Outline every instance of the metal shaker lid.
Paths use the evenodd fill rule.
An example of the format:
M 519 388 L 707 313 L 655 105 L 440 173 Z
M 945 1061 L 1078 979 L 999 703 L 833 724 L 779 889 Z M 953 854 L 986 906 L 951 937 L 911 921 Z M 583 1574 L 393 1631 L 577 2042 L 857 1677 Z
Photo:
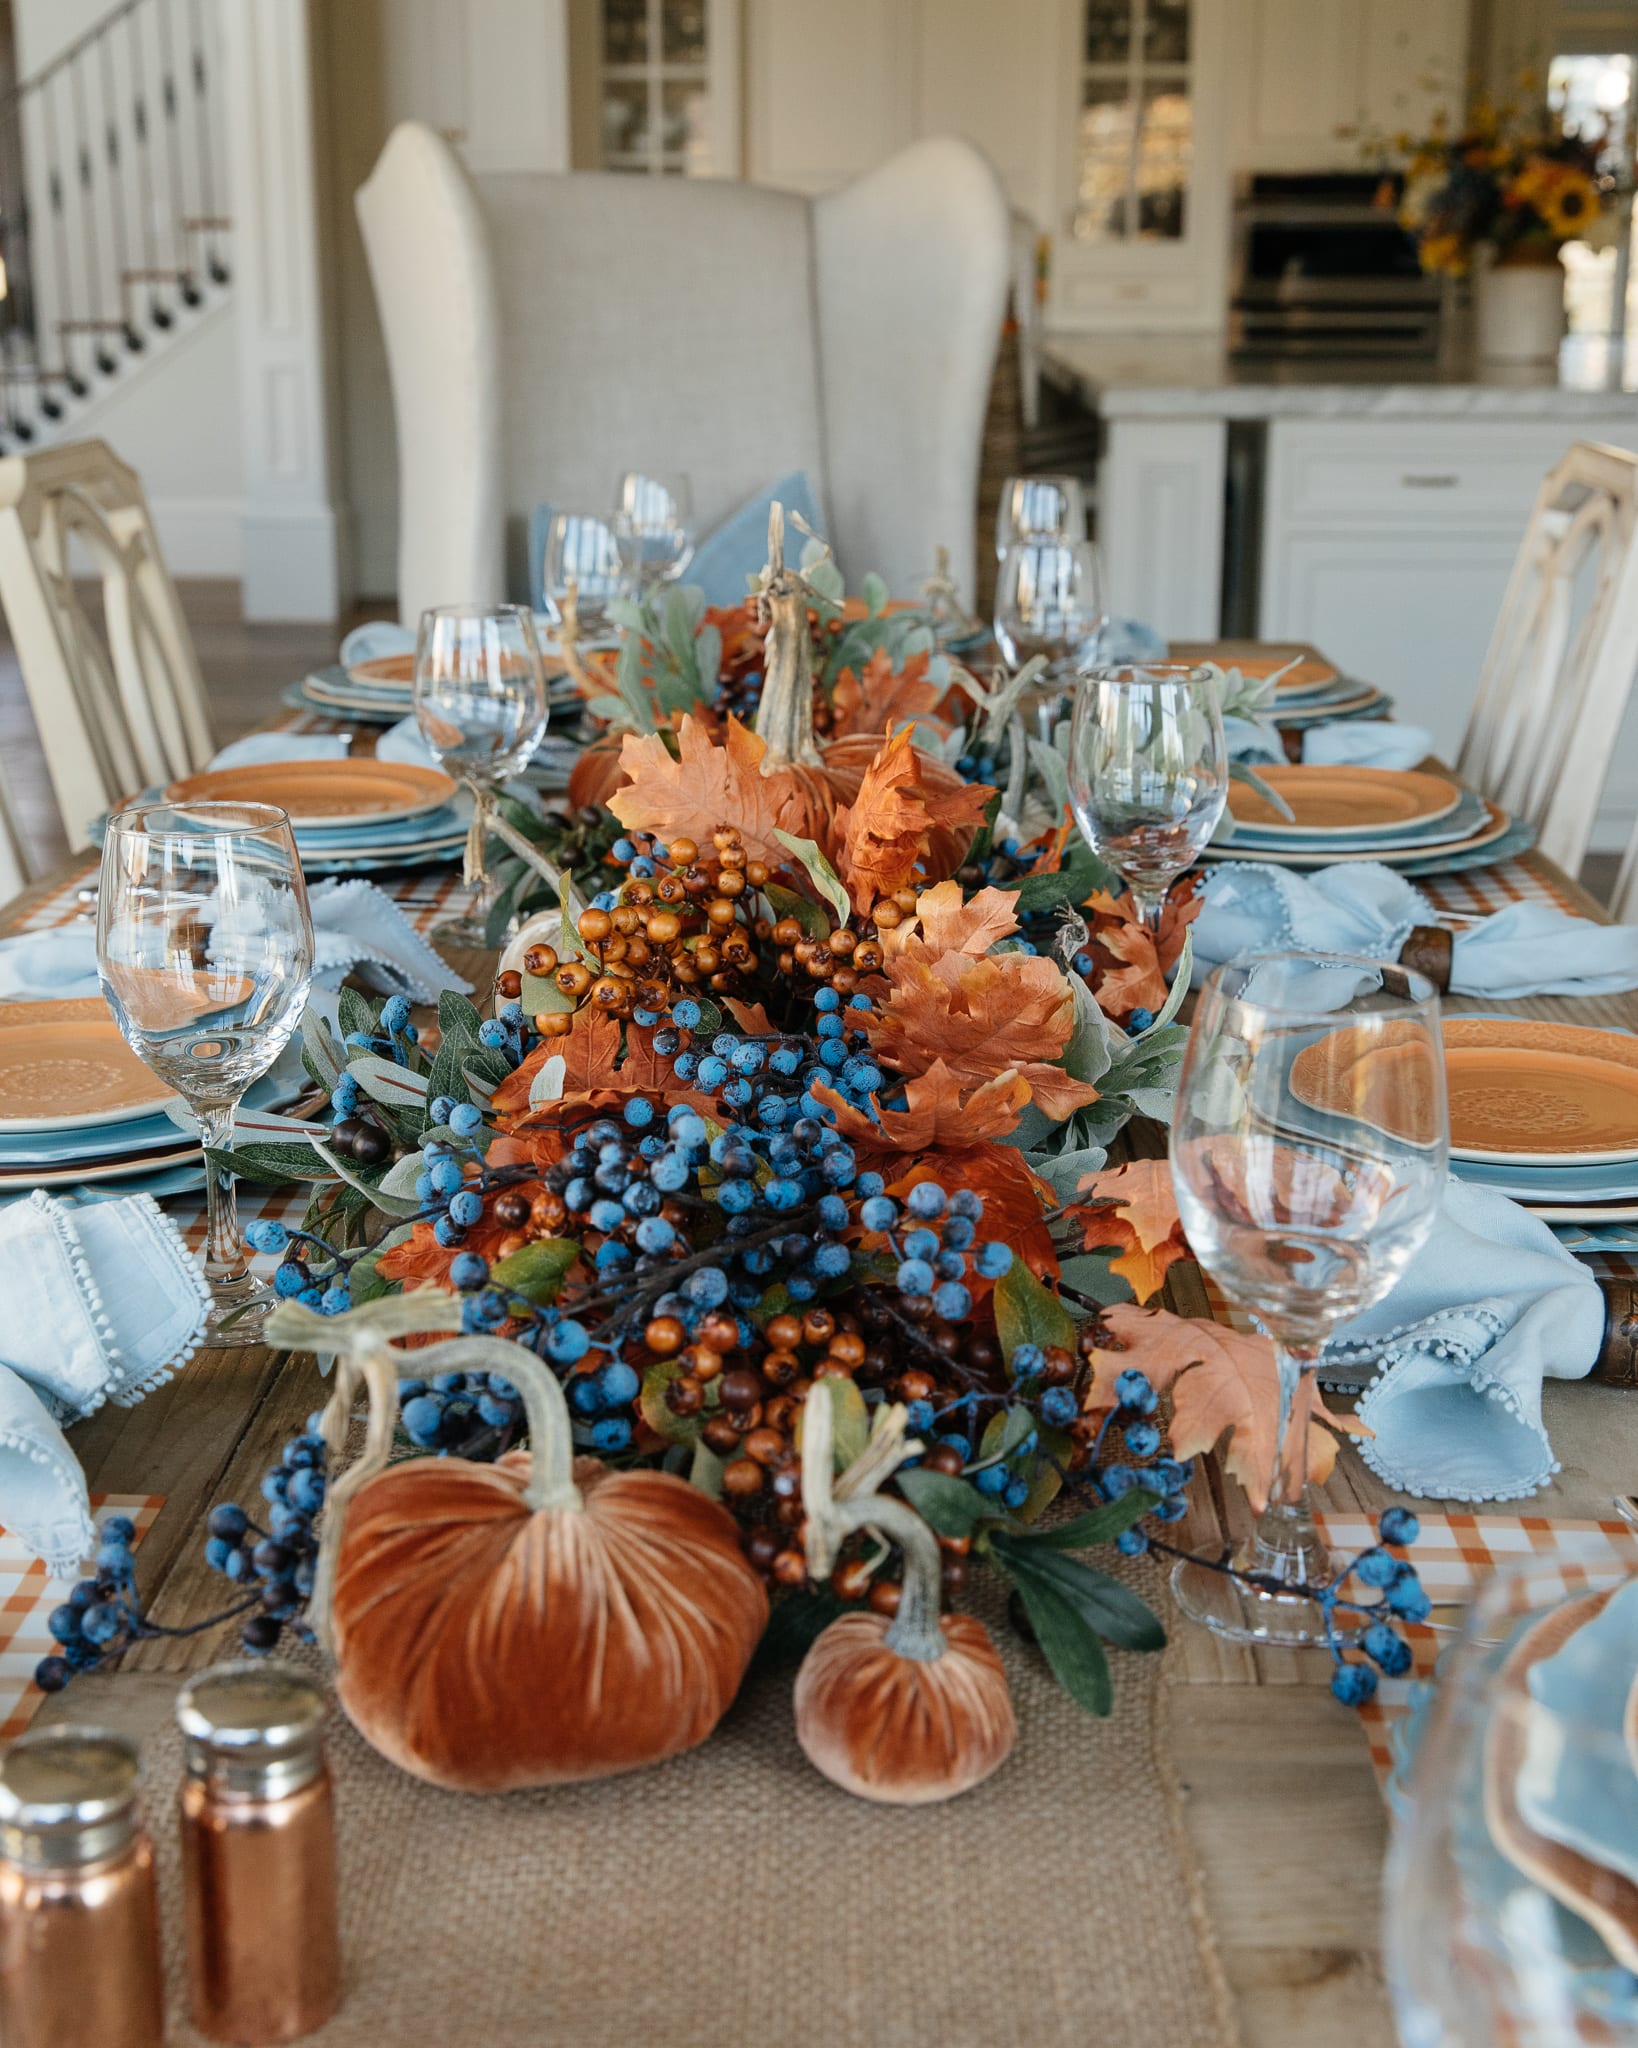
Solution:
M 138 1757 L 135 1745 L 121 1735 L 94 1726 L 60 1725 L 23 1734 L 0 1761 L 0 1854 L 32 1864 L 76 1863 L 111 1853 L 129 1839 L 136 1825 L 135 1805 L 138 1783 Z
M 178 1696 L 177 1716 L 192 1762 L 196 1749 L 212 1752 L 225 1761 L 240 1761 L 251 1766 L 266 1766 L 315 1751 L 327 1711 L 324 1692 L 319 1683 L 295 1666 L 275 1661 L 243 1660 L 212 1667 L 189 1682 Z

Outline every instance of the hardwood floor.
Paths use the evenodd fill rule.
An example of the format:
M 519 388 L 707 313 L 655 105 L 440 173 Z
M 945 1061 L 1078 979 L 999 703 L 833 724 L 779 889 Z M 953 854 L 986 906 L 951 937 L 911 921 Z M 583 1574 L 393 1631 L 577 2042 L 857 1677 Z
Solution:
M 283 687 L 310 669 L 334 661 L 341 634 L 361 620 L 393 615 L 390 603 L 361 606 L 341 623 L 249 624 L 241 616 L 239 584 L 231 581 L 185 581 L 178 587 L 208 691 L 211 726 L 217 742 L 224 744 L 266 720 L 276 710 Z M 0 763 L 31 873 L 42 874 L 61 861 L 67 851 L 15 651 L 0 620 Z M 95 604 L 86 607 L 95 619 Z

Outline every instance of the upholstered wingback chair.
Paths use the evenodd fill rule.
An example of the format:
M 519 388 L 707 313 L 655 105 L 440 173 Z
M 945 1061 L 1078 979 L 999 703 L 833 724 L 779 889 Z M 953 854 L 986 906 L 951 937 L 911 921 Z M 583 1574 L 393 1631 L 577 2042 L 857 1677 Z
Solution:
M 824 510 L 828 536 L 851 582 L 875 568 L 896 594 L 913 594 L 943 545 L 964 588 L 972 588 L 975 506 L 984 414 L 1008 285 L 1009 215 L 998 179 L 980 152 L 955 138 L 921 141 L 846 189 L 816 200 L 730 181 L 526 173 L 469 178 L 448 144 L 426 125 L 400 124 L 355 199 L 385 336 L 396 419 L 400 473 L 399 607 L 408 623 L 428 604 L 526 594 L 523 532 L 537 502 L 598 511 L 627 467 L 687 472 L 702 534 L 787 471 L 805 469 Z

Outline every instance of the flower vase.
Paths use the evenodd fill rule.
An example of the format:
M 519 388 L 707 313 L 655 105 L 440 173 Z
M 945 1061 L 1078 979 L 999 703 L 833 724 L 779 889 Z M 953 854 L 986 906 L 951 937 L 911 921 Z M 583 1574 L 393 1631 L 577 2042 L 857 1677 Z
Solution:
M 1484 364 L 1516 366 L 1555 365 L 1565 328 L 1564 279 L 1559 261 L 1548 263 L 1499 263 L 1480 271 L 1475 279 L 1477 355 Z

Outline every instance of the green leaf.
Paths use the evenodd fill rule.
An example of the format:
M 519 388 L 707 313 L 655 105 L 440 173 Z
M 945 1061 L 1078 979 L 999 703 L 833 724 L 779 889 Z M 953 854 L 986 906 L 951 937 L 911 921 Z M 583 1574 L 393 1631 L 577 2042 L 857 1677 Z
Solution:
M 974 1466 L 979 1467 L 1004 1462 L 1011 1454 L 1038 1427 L 1032 1411 L 1021 1404 L 1016 1404 L 991 1418 L 984 1431 Z
M 723 1491 L 722 1476 L 725 1462 L 701 1439 L 694 1444 L 692 1459 L 688 1475 L 689 1483 L 716 1500 L 721 1500 Z
M 897 1474 L 899 1487 L 912 1506 L 938 1535 L 955 1538 L 970 1536 L 979 1520 L 996 1518 L 998 1507 L 964 1480 L 919 1466 Z
M 332 1090 L 346 1064 L 345 1054 L 323 1014 L 310 1002 L 303 1014 L 301 1027 L 304 1065 L 314 1080 L 327 1090 Z
M 354 1033 L 374 1035 L 378 1033 L 379 1008 L 359 991 L 349 986 L 344 986 L 339 993 L 338 1013 L 341 1032 L 344 1038 Z
M 779 1599 L 774 1604 L 768 1625 L 756 1651 L 756 1663 L 763 1666 L 781 1666 L 799 1662 L 819 1636 L 845 1609 L 828 1586 L 820 1589 L 809 1588 Z
M 560 989 L 554 979 L 537 977 L 524 972 L 521 977 L 522 983 L 520 1001 L 526 1017 L 531 1018 L 539 1014 L 558 1014 L 574 1010 L 577 1006 L 576 1000 Z
M 1063 867 L 1055 873 L 1025 875 L 1014 887 L 1020 918 L 1049 911 L 1066 904 L 1081 904 L 1097 890 L 1117 888 L 1120 884 L 1118 873 L 1078 839 L 1070 848 Z
M 770 882 L 763 885 L 763 891 L 775 913 L 776 918 L 793 917 L 800 923 L 806 936 L 823 939 L 829 935 L 832 926 L 819 905 L 793 891 L 775 883 Z
M 1016 1520 L 1026 1524 L 1034 1523 L 1059 1494 L 1074 1447 L 1073 1439 L 1066 1432 L 1042 1425 L 1039 1433 L 1045 1454 L 1039 1459 L 1027 1498 L 1013 1513 Z
M 676 1358 L 657 1361 L 646 1369 L 637 1401 L 642 1418 L 656 1434 L 671 1443 L 694 1444 L 700 1440 L 704 1417 L 697 1413 L 687 1417 L 678 1416 L 670 1408 L 665 1397 L 669 1383 L 683 1375 L 683 1368 Z
M 486 946 L 497 950 L 503 945 L 521 893 L 533 878 L 533 870 L 520 860 L 510 863 L 510 874 L 505 863 L 494 871 L 498 892 L 486 916 L 484 936 Z
M 380 1184 L 381 1191 L 389 1195 L 413 1196 L 415 1183 L 425 1166 L 424 1154 L 418 1150 L 407 1154 L 393 1164 L 382 1178 Z
M 1162 1625 L 1145 1603 L 1118 1580 L 1081 1561 L 1041 1547 L 1034 1537 L 1022 1537 L 999 1532 L 990 1539 L 991 1551 L 1023 1590 L 1029 1583 L 1045 1588 L 1074 1610 L 1087 1627 L 1123 1648 L 1148 1651 L 1163 1648 L 1166 1638 Z
M 1015 1256 L 1011 1267 L 994 1286 L 993 1303 L 998 1335 L 1008 1361 L 1019 1346 L 1031 1342 L 1042 1347 L 1056 1346 L 1075 1347 L 1076 1325 L 1062 1302 L 1039 1281 L 1021 1257 Z
M 863 579 L 859 591 L 871 617 L 881 616 L 885 611 L 888 600 L 888 589 L 884 580 L 877 572 L 869 572 Z
M 327 1162 L 332 1172 L 365 1199 L 367 1203 L 389 1216 L 409 1217 L 419 1214 L 421 1204 L 413 1198 L 406 1198 L 384 1193 L 378 1183 L 372 1183 L 357 1175 L 331 1151 L 315 1139 L 311 1146 L 317 1156 Z
M 460 1038 L 476 1046 L 480 1028 L 483 1021 L 481 1014 L 469 999 L 455 991 L 447 990 L 440 994 L 438 1006 L 438 1018 L 443 1043 L 447 1045 L 452 1038 Z
M 428 1098 L 428 1079 L 376 1054 L 356 1054 L 349 1061 L 347 1069 L 363 1091 L 376 1101 L 394 1110 L 417 1110 L 424 1107 Z
M 1050 1528 L 1030 1531 L 1027 1541 L 1032 1545 L 1054 1550 L 1079 1550 L 1111 1542 L 1159 1504 L 1160 1496 L 1138 1486 L 1119 1498 Z
M 1010 1562 L 1002 1560 L 1016 1586 L 1038 1644 L 1059 1684 L 1080 1707 L 1095 1716 L 1106 1717 L 1113 1706 L 1113 1685 L 1102 1642 L 1073 1607 L 1047 1583 L 1016 1571 Z
M 265 1142 L 249 1144 L 229 1150 L 205 1148 L 204 1157 L 223 1172 L 264 1185 L 278 1186 L 306 1180 L 327 1181 L 335 1178 L 332 1168 L 325 1164 L 311 1145 L 303 1143 L 284 1144 Z
M 840 922 L 845 924 L 851 914 L 851 901 L 834 869 L 813 840 L 803 839 L 775 827 L 773 836 L 789 851 L 814 882 L 821 894 L 834 910 Z
M 580 1254 L 577 1241 L 553 1238 L 531 1242 L 494 1265 L 491 1277 L 494 1283 L 538 1306 L 546 1306 L 556 1299 L 565 1276 Z

